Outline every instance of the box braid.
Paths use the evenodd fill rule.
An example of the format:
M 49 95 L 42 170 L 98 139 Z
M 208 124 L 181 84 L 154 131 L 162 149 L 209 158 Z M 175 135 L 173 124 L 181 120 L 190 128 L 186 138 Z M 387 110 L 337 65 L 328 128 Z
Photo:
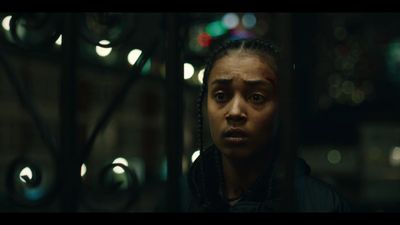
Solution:
M 202 86 L 197 100 L 198 134 L 199 149 L 200 153 L 199 158 L 201 162 L 201 170 L 200 174 L 202 181 L 202 187 L 200 187 L 204 197 L 205 197 L 205 201 L 201 203 L 203 207 L 208 208 L 211 203 L 207 197 L 206 193 L 205 180 L 205 163 L 203 159 L 204 154 L 203 137 L 203 118 L 202 109 L 204 98 L 207 93 L 208 86 L 207 85 L 209 76 L 212 69 L 216 61 L 231 53 L 238 51 L 239 52 L 244 52 L 248 53 L 257 54 L 267 59 L 271 59 L 273 60 L 268 60 L 269 64 L 274 72 L 278 74 L 277 68 L 277 64 L 279 57 L 279 52 L 276 46 L 272 42 L 259 39 L 242 39 L 238 40 L 230 41 L 223 43 L 216 48 L 210 55 L 206 63 Z

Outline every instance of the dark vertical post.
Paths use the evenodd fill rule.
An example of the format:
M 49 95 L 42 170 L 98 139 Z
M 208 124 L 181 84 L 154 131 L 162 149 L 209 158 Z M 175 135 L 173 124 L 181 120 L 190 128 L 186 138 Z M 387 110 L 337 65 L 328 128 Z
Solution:
M 167 207 L 167 211 L 178 211 L 181 209 L 180 182 L 182 171 L 183 134 L 183 111 L 182 107 L 183 97 L 183 66 L 181 49 L 179 45 L 181 42 L 179 34 L 180 29 L 179 22 L 179 15 L 167 13 L 166 17 L 167 29 L 166 57 L 167 55 L 166 64 L 166 132 L 167 160 Z
M 308 124 L 311 124 L 312 120 L 315 116 L 312 104 L 318 96 L 313 96 L 314 86 L 317 85 L 315 77 L 316 77 L 316 69 L 317 29 L 318 20 L 320 19 L 316 13 L 295 13 L 293 16 L 293 60 L 296 66 L 294 73 L 296 91 L 295 95 L 297 99 L 296 103 L 302 107 L 297 107 L 298 111 L 297 118 L 298 116 L 298 125 L 299 129 L 306 129 Z M 299 132 L 299 141 L 303 137 L 308 136 L 306 130 Z
M 292 52 L 292 14 L 277 14 L 275 18 L 275 38 L 281 49 L 281 61 L 279 67 L 280 72 L 278 77 L 279 109 L 281 118 L 280 137 L 280 156 L 283 174 L 282 180 L 283 190 L 283 201 L 280 210 L 290 212 L 295 210 L 294 193 L 294 167 L 296 150 L 297 146 L 296 131 L 297 127 L 295 118 L 296 114 L 295 105 L 296 102 L 294 92 L 295 85 L 294 80 Z
M 77 38 L 78 36 L 76 30 L 77 26 L 76 21 L 76 15 L 72 13 L 66 13 L 64 19 L 64 24 L 62 50 L 63 58 L 60 94 L 60 141 L 59 170 L 58 176 L 60 184 L 60 202 L 62 211 L 72 212 L 77 210 L 80 179 L 80 157 L 77 139 L 77 127 L 76 104 L 77 93 L 76 81 L 77 57 L 76 50 L 78 49 L 77 42 Z

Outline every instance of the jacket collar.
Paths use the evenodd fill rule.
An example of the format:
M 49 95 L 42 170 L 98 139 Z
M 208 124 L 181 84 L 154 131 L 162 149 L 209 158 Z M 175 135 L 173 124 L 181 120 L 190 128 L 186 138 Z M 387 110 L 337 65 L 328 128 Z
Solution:
M 189 187 L 195 199 L 204 209 L 212 211 L 226 211 L 230 209 L 233 211 L 256 211 L 262 209 L 270 208 L 269 200 L 273 198 L 272 194 L 273 192 L 273 178 L 271 175 L 271 167 L 258 178 L 253 186 L 246 191 L 239 202 L 232 207 L 231 208 L 223 196 L 221 184 L 221 179 L 223 179 L 221 157 L 220 153 L 216 147 L 212 145 L 204 151 L 198 159 L 193 164 L 189 172 Z M 260 201 L 261 198 L 264 201 Z
M 195 200 L 203 209 L 211 211 L 236 211 L 245 212 L 268 211 L 275 211 L 274 207 L 278 205 L 281 200 L 280 196 L 282 191 L 280 187 L 281 181 L 278 174 L 278 167 L 274 161 L 268 169 L 256 180 L 255 184 L 246 191 L 240 201 L 231 207 L 229 205 L 223 196 L 221 189 L 222 170 L 222 166 L 220 153 L 216 146 L 212 145 L 206 149 L 194 163 L 190 169 L 188 177 L 189 187 Z M 296 157 L 295 170 L 295 178 L 310 174 L 310 167 L 301 159 Z

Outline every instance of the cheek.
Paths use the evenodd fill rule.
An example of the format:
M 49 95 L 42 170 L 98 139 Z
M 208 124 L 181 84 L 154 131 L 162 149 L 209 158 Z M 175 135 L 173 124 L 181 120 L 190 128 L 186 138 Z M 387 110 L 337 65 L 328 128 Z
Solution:
M 221 119 L 221 113 L 215 105 L 216 104 L 209 103 L 209 101 L 208 100 L 207 107 L 207 112 L 209 128 L 212 136 L 213 135 L 214 136 L 218 131 L 221 128 L 222 124 L 220 124 L 224 121 L 222 117 Z
M 275 104 L 273 104 L 271 105 L 262 111 L 255 114 L 253 122 L 256 129 L 256 130 L 260 131 L 269 132 L 273 125 L 274 121 L 274 119 L 277 109 Z

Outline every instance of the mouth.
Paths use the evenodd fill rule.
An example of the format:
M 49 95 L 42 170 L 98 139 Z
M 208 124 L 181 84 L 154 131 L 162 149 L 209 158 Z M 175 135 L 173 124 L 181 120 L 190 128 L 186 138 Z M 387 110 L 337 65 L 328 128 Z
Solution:
M 238 128 L 231 128 L 225 131 L 224 131 L 222 136 L 224 141 L 228 144 L 238 145 L 243 144 L 245 144 L 248 140 L 249 135 L 248 134 L 245 130 Z

